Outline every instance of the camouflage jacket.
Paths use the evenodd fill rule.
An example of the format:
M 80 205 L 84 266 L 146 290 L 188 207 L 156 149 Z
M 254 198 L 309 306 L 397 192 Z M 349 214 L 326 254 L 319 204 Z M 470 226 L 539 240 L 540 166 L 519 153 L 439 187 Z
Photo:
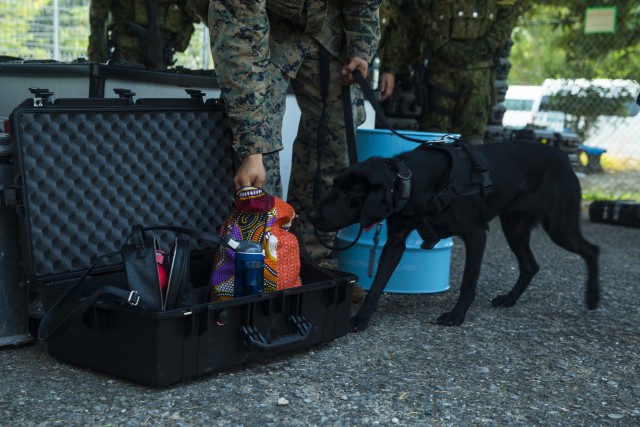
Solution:
M 126 48 L 145 50 L 149 44 L 142 42 L 143 36 L 132 30 L 132 23 L 144 31 L 150 26 L 149 18 L 150 14 L 145 0 L 91 0 L 89 13 L 90 27 L 88 54 L 90 60 L 98 62 L 104 62 L 109 59 L 108 47 L 110 31 L 112 41 L 115 45 L 122 44 L 127 44 Z M 194 29 L 193 24 L 201 21 L 186 0 L 156 0 L 160 29 L 166 36 L 164 41 L 166 45 L 159 47 L 181 52 L 187 48 Z
M 410 66 L 415 67 L 426 58 L 440 60 L 455 68 L 468 68 L 491 67 L 492 57 L 507 41 L 516 22 L 519 11 L 516 0 L 390 0 L 388 23 L 381 42 L 379 52 L 383 71 L 400 72 L 406 71 Z
M 359 57 L 370 61 L 375 53 L 380 34 L 378 12 L 382 0 L 259 0 L 247 3 L 240 0 L 215 0 L 208 11 L 208 22 L 212 43 L 212 52 L 216 71 L 227 106 L 236 141 L 235 148 L 241 157 L 255 153 L 265 153 L 282 149 L 281 143 L 273 139 L 273 130 L 282 124 L 274 123 L 269 111 L 268 88 L 270 83 L 269 66 L 274 65 L 290 76 L 294 76 L 304 57 L 309 42 L 320 43 L 334 56 L 345 62 L 350 57 Z M 191 0 L 194 9 L 202 11 L 205 7 L 198 7 L 197 0 Z

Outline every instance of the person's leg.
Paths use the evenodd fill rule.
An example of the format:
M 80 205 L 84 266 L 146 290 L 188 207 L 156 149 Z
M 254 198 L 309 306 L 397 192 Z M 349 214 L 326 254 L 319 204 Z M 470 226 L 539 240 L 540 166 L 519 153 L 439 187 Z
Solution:
M 427 71 L 425 78 L 428 94 L 427 105 L 418 120 L 420 129 L 424 131 L 447 133 L 458 133 L 458 131 L 453 125 L 453 121 L 457 100 L 459 96 L 455 71 L 449 67 L 433 63 Z
M 342 100 L 342 87 L 339 83 L 339 75 L 342 65 L 341 61 L 331 57 L 329 61 L 329 82 L 327 102 L 325 109 L 326 125 L 320 130 L 320 120 L 323 109 L 320 82 L 319 46 L 309 46 L 309 54 L 297 73 L 296 78 L 291 81 L 301 113 L 301 118 L 297 136 L 293 147 L 292 168 L 287 200 L 294 208 L 299 216 L 299 222 L 302 241 L 314 260 L 318 261 L 328 256 L 331 251 L 319 243 L 313 227 L 306 218 L 306 212 L 320 196 L 332 185 L 334 177 L 349 164 L 346 143 L 346 138 Z M 364 122 L 364 110 L 362 100 L 359 107 L 354 114 L 358 124 Z M 320 233 L 321 239 L 332 246 L 335 233 Z M 320 172 L 318 175 L 318 152 L 320 152 Z M 314 185 L 320 190 L 314 194 Z M 355 106 L 357 101 L 352 101 Z
M 314 229 L 306 216 L 306 211 L 314 204 L 315 200 L 320 197 L 332 186 L 334 177 L 343 169 L 349 165 L 342 97 L 342 87 L 339 83 L 339 74 L 343 64 L 335 58 L 330 58 L 329 85 L 327 104 L 324 109 L 326 120 L 324 131 L 320 131 L 320 119 L 323 109 L 320 82 L 320 64 L 317 43 L 313 52 L 302 65 L 295 79 L 291 81 L 302 114 L 296 139 L 293 147 L 292 168 L 287 199 L 299 215 L 298 219 L 301 242 L 314 260 L 335 268 L 332 261 L 326 258 L 332 253 L 319 242 Z M 351 96 L 354 115 L 354 128 L 364 122 L 366 118 L 362 94 L 351 85 Z M 353 290 L 352 302 L 357 303 L 364 299 L 365 293 L 362 287 L 356 283 Z M 336 233 L 318 233 L 323 242 L 333 245 Z M 318 162 L 318 144 L 320 144 L 320 175 L 317 174 Z M 314 194 L 314 184 L 318 180 L 319 194 Z
M 460 82 L 460 96 L 458 101 L 454 118 L 453 127 L 458 130 L 462 137 L 462 142 L 471 145 L 480 145 L 484 143 L 484 135 L 492 105 L 494 87 L 492 83 L 493 77 L 491 71 L 487 68 L 470 70 L 459 72 Z

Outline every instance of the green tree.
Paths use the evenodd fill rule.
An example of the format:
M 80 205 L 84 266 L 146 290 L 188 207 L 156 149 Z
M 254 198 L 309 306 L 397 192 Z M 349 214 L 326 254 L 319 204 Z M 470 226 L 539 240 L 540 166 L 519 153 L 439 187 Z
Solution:
M 513 65 L 509 80 L 511 84 L 539 84 L 546 78 L 604 78 L 637 79 L 640 74 L 640 2 L 628 0 L 603 0 L 593 1 L 571 0 L 538 0 L 530 3 L 514 31 L 514 46 L 512 50 L 511 61 Z M 614 34 L 584 34 L 584 19 L 587 8 L 593 6 L 617 6 L 617 28 Z

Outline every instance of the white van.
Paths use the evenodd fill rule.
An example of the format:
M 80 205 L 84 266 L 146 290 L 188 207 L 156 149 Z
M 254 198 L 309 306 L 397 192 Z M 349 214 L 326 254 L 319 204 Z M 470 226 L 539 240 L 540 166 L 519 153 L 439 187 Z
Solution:
M 564 112 L 548 110 L 548 91 L 542 86 L 531 86 L 509 85 L 505 98 L 504 105 L 506 109 L 503 119 L 503 126 L 512 127 L 523 127 L 529 125 L 544 128 L 555 131 L 562 132 L 565 127 L 565 116 Z

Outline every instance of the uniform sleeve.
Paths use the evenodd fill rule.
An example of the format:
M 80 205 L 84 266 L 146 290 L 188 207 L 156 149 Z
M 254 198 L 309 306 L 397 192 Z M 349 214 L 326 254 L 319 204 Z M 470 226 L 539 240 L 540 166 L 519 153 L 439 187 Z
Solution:
M 107 49 L 107 33 L 106 29 L 107 21 L 112 5 L 112 0 L 92 0 L 90 4 L 89 16 L 90 30 L 89 43 L 87 52 L 90 61 L 99 62 L 105 62 L 109 59 Z
M 280 149 L 282 144 L 273 143 L 276 126 L 273 117 L 269 113 L 269 88 L 271 80 L 269 72 L 269 21 L 267 15 L 266 0 L 247 2 L 240 0 L 219 0 L 210 3 L 209 22 L 212 55 L 215 63 L 215 70 L 221 89 L 221 94 L 226 103 L 230 125 L 234 134 L 234 150 L 242 158 L 250 154 L 271 152 Z
M 371 62 L 376 52 L 380 36 L 379 10 L 382 0 L 348 0 L 343 2 L 342 11 L 343 11 L 347 44 L 347 53 L 348 57 L 358 57 Z

